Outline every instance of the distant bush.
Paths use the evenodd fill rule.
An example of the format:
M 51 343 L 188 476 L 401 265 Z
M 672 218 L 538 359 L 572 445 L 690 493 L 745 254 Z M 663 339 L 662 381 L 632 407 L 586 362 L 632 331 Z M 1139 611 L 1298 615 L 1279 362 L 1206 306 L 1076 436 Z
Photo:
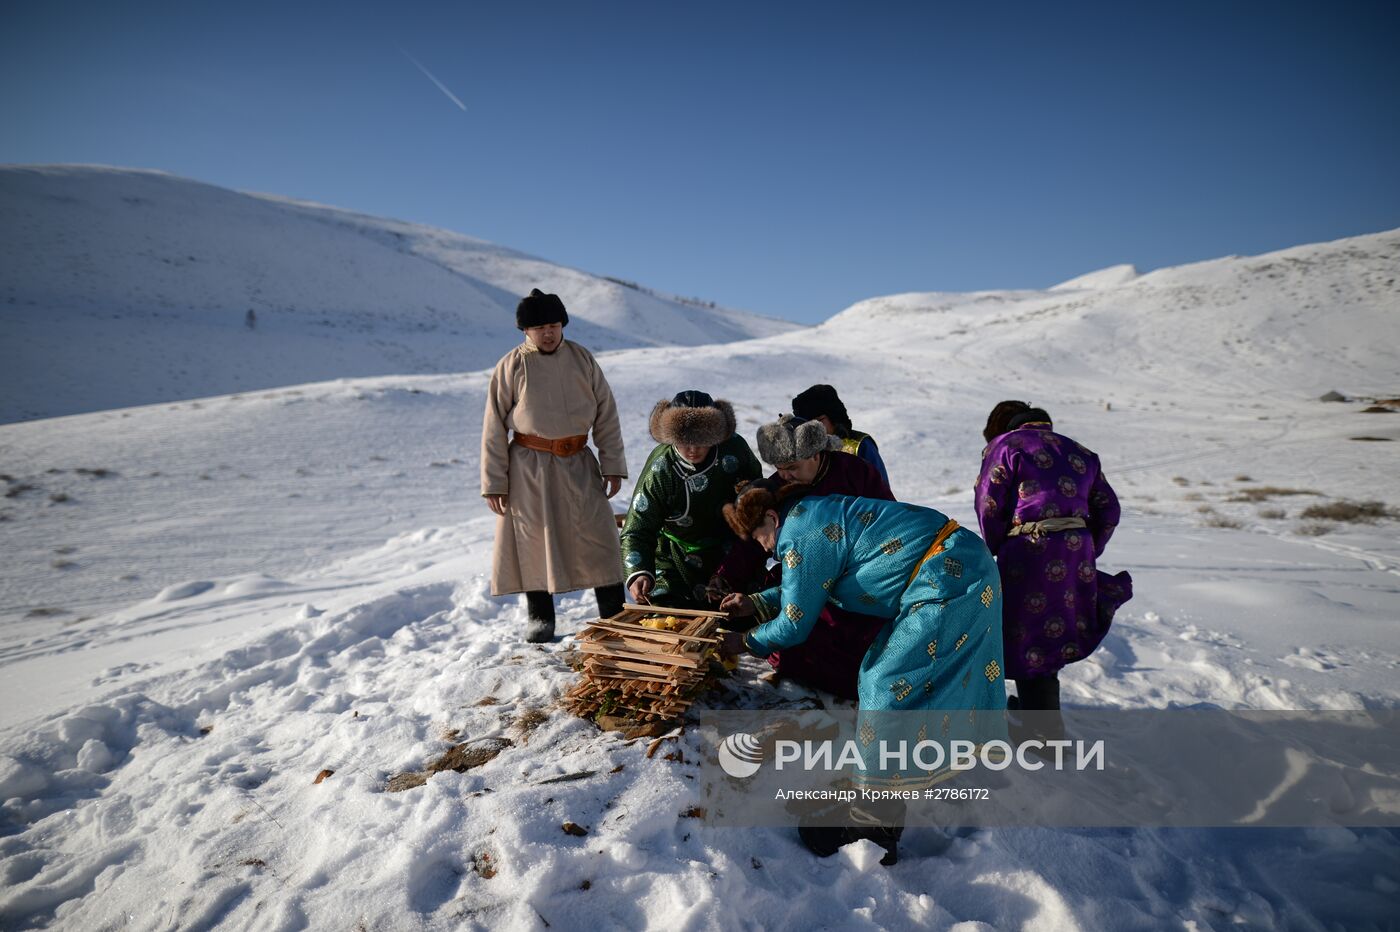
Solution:
M 1259 510 L 1258 514 L 1262 518 L 1274 520 L 1286 518 L 1287 514 L 1285 510 L 1280 508 L 1267 508 Z
M 1377 520 L 1395 516 L 1382 501 L 1351 502 L 1347 500 L 1329 503 L 1309 506 L 1300 513 L 1303 519 L 1317 519 L 1353 523 L 1375 524 Z
M 1323 523 L 1315 522 L 1302 525 L 1297 529 L 1297 533 L 1304 536 L 1320 536 L 1328 533 L 1333 530 L 1333 526 Z
M 1243 526 L 1241 522 L 1228 516 L 1216 513 L 1212 513 L 1205 516 L 1203 523 L 1207 527 L 1239 529 Z
M 1321 495 L 1314 490 L 1266 486 L 1239 490 L 1225 501 L 1232 502 L 1243 502 L 1256 503 L 1270 500 L 1275 497 L 1306 495 Z

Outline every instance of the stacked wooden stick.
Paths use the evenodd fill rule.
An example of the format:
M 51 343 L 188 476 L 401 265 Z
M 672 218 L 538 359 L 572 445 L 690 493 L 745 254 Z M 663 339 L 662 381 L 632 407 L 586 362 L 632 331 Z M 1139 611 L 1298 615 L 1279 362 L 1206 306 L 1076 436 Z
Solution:
M 565 696 L 566 707 L 576 714 L 591 718 L 600 712 L 624 716 L 643 722 L 674 719 L 688 708 L 709 668 L 711 649 L 721 641 L 716 635 L 718 619 L 725 617 L 721 612 L 661 608 L 628 603 L 621 614 L 589 624 L 575 639 L 583 658 L 583 677 Z M 684 620 L 680 627 L 668 630 L 642 626 L 643 619 L 670 616 Z

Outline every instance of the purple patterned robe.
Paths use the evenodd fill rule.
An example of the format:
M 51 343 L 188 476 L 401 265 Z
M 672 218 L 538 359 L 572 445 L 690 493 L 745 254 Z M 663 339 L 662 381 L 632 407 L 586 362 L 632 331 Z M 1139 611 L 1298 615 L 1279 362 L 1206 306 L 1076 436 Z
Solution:
M 1132 596 L 1131 577 L 1126 571 L 1111 577 L 1097 570 L 1096 559 L 1101 556 L 1121 516 L 1117 497 L 1101 471 L 1098 456 L 1067 437 L 1053 432 L 1047 423 L 1031 423 L 998 436 L 984 449 L 982 469 L 976 487 L 977 510 L 983 538 L 998 562 L 1004 591 L 1003 629 L 1006 675 L 1010 680 L 1046 676 L 1093 652 L 1106 634 L 1115 611 Z M 1013 526 L 1055 517 L 1084 517 L 1087 528 L 1034 536 L 1007 536 Z

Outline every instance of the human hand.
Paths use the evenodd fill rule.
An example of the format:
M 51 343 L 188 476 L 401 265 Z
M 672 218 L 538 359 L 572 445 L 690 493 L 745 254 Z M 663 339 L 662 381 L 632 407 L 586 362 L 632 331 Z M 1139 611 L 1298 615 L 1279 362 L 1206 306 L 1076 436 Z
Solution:
M 654 585 L 654 581 L 652 577 L 645 575 L 640 575 L 633 580 L 628 588 L 634 604 L 649 604 L 649 597 Z
M 485 497 L 489 508 L 498 516 L 506 516 L 508 508 L 508 495 L 487 495 Z
M 603 489 L 606 498 L 610 499 L 616 495 L 620 489 L 624 478 L 620 476 L 603 476 Z
M 725 612 L 732 617 L 747 617 L 754 614 L 756 609 L 751 598 L 743 593 L 730 593 L 723 598 L 719 605 L 719 610 Z

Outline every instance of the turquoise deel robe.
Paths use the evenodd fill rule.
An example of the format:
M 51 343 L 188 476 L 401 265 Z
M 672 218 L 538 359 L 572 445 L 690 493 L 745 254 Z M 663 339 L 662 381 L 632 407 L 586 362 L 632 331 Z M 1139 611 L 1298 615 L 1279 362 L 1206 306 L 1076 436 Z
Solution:
M 860 741 L 868 746 L 877 738 L 944 741 L 961 737 L 979 744 L 1005 735 L 1000 582 L 995 562 L 980 537 L 934 510 L 900 502 L 837 495 L 803 499 L 791 508 L 780 527 L 774 556 L 784 565 L 781 593 L 772 590 L 754 597 L 762 623 L 745 637 L 749 649 L 760 656 L 804 642 L 827 600 L 845 609 L 890 619 L 863 659 L 859 673 Z M 862 778 L 897 784 L 915 775 L 871 771 Z M 908 711 L 910 715 L 883 715 L 877 713 Z

